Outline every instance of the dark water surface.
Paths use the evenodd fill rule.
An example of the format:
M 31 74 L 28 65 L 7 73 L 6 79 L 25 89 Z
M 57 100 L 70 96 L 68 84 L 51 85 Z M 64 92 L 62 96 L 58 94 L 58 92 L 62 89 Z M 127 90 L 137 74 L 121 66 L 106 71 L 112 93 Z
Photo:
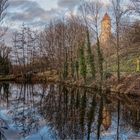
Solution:
M 0 83 L 0 140 L 91 140 L 98 140 L 96 139 L 105 140 L 140 140 L 140 99 L 126 96 L 108 93 L 103 93 L 95 91 L 90 89 L 78 88 L 74 88 L 67 87 L 60 85 L 49 84 L 43 85 L 44 84 L 29 85 L 5 83 Z

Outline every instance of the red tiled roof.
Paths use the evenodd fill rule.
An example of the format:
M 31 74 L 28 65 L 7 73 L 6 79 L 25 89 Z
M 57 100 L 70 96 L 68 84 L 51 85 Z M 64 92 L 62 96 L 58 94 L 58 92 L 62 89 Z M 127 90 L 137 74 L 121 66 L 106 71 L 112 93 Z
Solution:
M 103 20 L 110 20 L 110 16 L 106 13 L 103 18 Z

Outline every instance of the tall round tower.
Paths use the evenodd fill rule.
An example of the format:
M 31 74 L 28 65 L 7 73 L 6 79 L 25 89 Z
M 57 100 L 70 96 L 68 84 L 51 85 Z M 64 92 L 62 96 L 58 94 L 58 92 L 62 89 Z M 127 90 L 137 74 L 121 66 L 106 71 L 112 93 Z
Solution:
M 110 43 L 111 33 L 111 20 L 110 16 L 106 13 L 103 18 L 101 22 L 101 33 L 100 40 L 103 45 L 103 47 L 107 47 L 109 45 L 107 45 L 109 41 Z

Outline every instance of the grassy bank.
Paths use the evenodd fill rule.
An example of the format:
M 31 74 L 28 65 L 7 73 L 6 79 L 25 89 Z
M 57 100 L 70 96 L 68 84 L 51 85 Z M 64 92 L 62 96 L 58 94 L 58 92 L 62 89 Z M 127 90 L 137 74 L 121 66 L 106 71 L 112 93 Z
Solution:
M 140 74 L 138 73 L 129 74 L 127 73 L 122 73 L 121 79 L 119 84 L 118 84 L 116 75 L 114 74 L 106 80 L 103 81 L 102 89 L 105 91 L 107 90 L 108 91 L 110 90 L 111 92 L 124 94 L 129 95 L 131 95 L 140 96 Z M 49 82 L 53 82 L 63 84 L 69 86 L 81 87 L 86 88 L 99 89 L 100 85 L 99 86 L 99 82 L 89 78 L 85 83 L 82 78 L 75 81 L 71 79 L 64 80 L 60 80 L 59 77 L 56 72 L 46 72 L 44 73 L 40 73 L 35 76 L 33 81 L 37 81 L 45 83 Z
M 0 81 L 14 81 L 15 79 L 16 78 L 12 75 L 2 75 L 4 76 L 0 76 Z
M 37 83 L 50 83 L 50 82 L 62 84 L 67 86 L 74 87 L 90 88 L 96 90 L 98 90 L 100 86 L 99 83 L 99 82 L 89 78 L 85 83 L 83 80 L 84 79 L 79 79 L 75 81 L 75 80 L 70 79 L 64 80 L 60 80 L 58 75 L 56 71 L 45 71 L 47 72 L 39 73 L 32 75 L 31 79 L 26 79 L 20 76 L 6 75 L 8 76 L 0 76 L 0 81 L 13 81 L 17 83 Z M 105 91 L 110 91 L 114 93 L 119 93 L 123 94 L 130 95 L 140 96 L 140 74 L 136 73 L 138 74 L 134 73 L 136 74 L 123 74 L 121 77 L 120 83 L 118 85 L 117 78 L 113 73 L 111 77 L 106 80 L 103 81 L 102 89 Z

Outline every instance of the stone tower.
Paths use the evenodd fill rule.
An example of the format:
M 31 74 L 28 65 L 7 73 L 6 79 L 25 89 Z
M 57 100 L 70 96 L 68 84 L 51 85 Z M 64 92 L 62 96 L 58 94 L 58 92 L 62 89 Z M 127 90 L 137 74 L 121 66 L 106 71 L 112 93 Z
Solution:
M 100 40 L 103 48 L 108 48 L 109 46 L 110 41 L 111 37 L 111 20 L 110 16 L 106 13 L 103 18 L 101 22 L 101 31 Z

